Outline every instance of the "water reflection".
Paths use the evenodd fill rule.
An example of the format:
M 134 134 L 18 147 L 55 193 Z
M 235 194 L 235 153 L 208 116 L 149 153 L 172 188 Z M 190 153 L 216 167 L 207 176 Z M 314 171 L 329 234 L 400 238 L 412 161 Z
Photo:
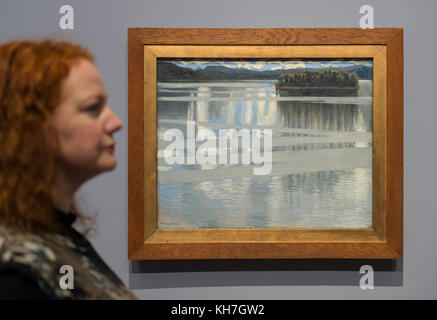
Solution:
M 245 81 L 230 83 L 158 83 L 158 194 L 159 216 L 158 227 L 163 228 L 278 228 L 288 227 L 311 228 L 363 228 L 371 226 L 372 190 L 371 143 L 372 139 L 372 127 L 371 80 L 360 80 L 360 92 L 359 97 L 345 99 L 313 97 L 309 100 L 301 101 L 295 97 L 278 97 L 272 81 Z M 273 128 L 273 170 L 269 176 L 253 176 L 250 165 L 167 165 L 163 158 L 163 151 L 169 143 L 163 140 L 164 132 L 172 128 L 179 128 L 187 137 L 186 120 L 196 121 L 196 131 L 206 127 L 217 133 L 219 129 L 264 128 Z
M 160 186 L 160 228 L 170 227 L 199 228 L 243 228 L 247 227 L 256 228 L 272 227 L 277 228 L 291 227 L 302 228 L 357 228 L 370 226 L 369 215 L 364 213 L 371 212 L 371 169 L 352 169 L 354 170 L 330 171 L 281 176 L 271 176 L 264 178 L 236 178 L 196 183 L 170 184 Z

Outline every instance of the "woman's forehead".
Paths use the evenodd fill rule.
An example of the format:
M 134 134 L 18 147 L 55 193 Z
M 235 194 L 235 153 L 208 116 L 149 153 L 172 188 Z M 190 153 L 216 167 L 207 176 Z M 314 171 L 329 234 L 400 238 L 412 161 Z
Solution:
M 80 99 L 84 99 L 94 94 L 97 95 L 106 95 L 106 91 L 103 80 L 99 72 L 92 63 L 85 59 L 81 59 L 80 61 L 72 66 L 69 74 L 64 82 L 64 94 L 73 95 Z

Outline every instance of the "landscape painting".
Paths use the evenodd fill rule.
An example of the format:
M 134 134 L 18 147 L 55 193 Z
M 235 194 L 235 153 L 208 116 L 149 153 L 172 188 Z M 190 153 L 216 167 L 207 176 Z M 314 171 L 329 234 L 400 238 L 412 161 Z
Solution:
M 157 93 L 158 229 L 207 228 L 246 228 L 253 229 L 278 228 L 370 228 L 372 224 L 372 93 L 373 59 L 160 59 L 157 63 Z

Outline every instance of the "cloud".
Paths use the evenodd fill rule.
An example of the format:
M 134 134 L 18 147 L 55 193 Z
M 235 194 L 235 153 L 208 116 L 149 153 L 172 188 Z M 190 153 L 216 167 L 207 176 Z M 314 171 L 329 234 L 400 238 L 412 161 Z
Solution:
M 288 70 L 301 68 L 305 68 L 306 66 L 306 65 L 303 61 L 299 61 L 287 62 L 280 61 L 277 66 L 272 67 L 271 70 Z
M 220 64 L 224 66 L 232 68 L 242 68 L 254 70 L 260 70 L 264 69 L 267 65 L 268 64 L 264 61 L 258 60 L 260 61 L 225 61 Z

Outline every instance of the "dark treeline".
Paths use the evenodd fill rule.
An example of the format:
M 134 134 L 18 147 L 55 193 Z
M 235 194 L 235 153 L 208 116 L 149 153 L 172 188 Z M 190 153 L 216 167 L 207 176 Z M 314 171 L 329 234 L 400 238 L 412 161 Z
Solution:
M 340 70 L 321 70 L 317 71 L 305 71 L 293 72 L 286 74 L 282 74 L 279 78 L 277 82 L 277 87 L 329 87 L 352 88 L 358 88 L 358 82 L 359 78 L 355 72 L 351 72 Z

